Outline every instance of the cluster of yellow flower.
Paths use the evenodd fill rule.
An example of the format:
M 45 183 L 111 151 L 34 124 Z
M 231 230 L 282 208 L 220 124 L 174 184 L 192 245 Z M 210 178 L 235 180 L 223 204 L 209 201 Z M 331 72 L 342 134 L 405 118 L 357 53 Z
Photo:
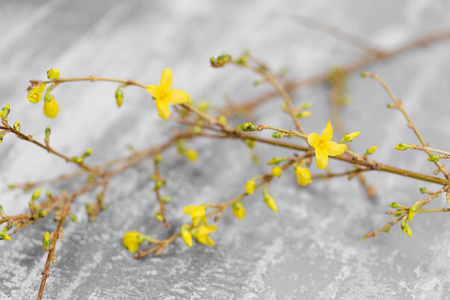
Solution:
M 161 118 L 166 119 L 170 116 L 169 104 L 175 105 L 189 102 L 189 95 L 185 92 L 178 89 L 172 88 L 172 70 L 168 68 L 162 72 L 159 85 L 147 85 L 145 90 L 153 96 L 155 101 L 158 114 Z M 192 217 L 192 224 L 188 224 L 182 225 L 180 234 L 185 243 L 190 247 L 192 246 L 193 236 L 199 243 L 214 246 L 214 241 L 209 237 L 209 233 L 216 231 L 216 226 L 212 225 L 208 225 L 206 215 L 206 205 L 188 205 L 182 211 Z M 307 136 L 307 142 L 315 151 L 316 162 L 319 169 L 323 169 L 327 167 L 329 156 L 335 156 L 340 155 L 345 152 L 347 146 L 332 141 L 333 131 L 330 121 L 328 121 L 326 127 L 320 136 L 316 133 L 312 133 Z M 54 96 L 50 93 L 57 84 L 62 81 L 60 78 L 58 69 L 50 69 L 47 73 L 49 79 L 53 80 L 53 84 L 45 91 L 44 101 L 44 112 L 47 117 L 52 118 L 56 117 L 59 110 L 58 103 L 54 100 Z M 130 252 L 136 252 L 142 242 L 146 240 L 152 242 L 152 238 L 136 231 L 129 231 L 123 237 L 123 244 Z M 293 166 L 299 184 L 304 186 L 312 182 L 311 175 L 308 169 L 304 167 L 304 162 L 296 162 Z M 32 87 L 28 94 L 28 100 L 34 103 L 40 102 L 46 86 L 43 82 Z M 232 208 L 233 213 L 239 220 L 245 217 L 245 209 L 240 200 L 233 203 Z M 263 191 L 264 201 L 270 209 L 276 212 L 278 211 L 277 204 L 271 195 L 267 193 L 267 187 Z M 178 146 L 182 154 L 192 161 L 196 160 L 197 154 L 195 150 L 184 148 L 181 140 Z M 245 189 L 247 196 L 254 193 L 256 186 L 255 180 L 262 178 L 261 176 L 257 176 L 246 182 Z M 274 166 L 271 173 L 272 177 L 280 177 L 283 171 L 283 167 Z M 123 98 L 123 93 L 120 86 L 116 92 L 116 98 L 119 108 L 122 104 Z M 346 135 L 340 142 L 346 142 L 350 141 L 360 133 L 358 132 Z M 283 159 L 279 158 L 275 158 L 269 164 L 279 164 Z M 0 237 L 7 239 L 10 238 L 6 235 Z
M 169 104 L 173 105 L 187 103 L 189 102 L 189 95 L 184 91 L 174 88 L 170 88 L 172 84 L 172 70 L 169 67 L 162 72 L 159 85 L 147 85 L 146 90 L 154 97 L 157 109 L 161 118 L 166 119 L 170 116 Z M 43 109 L 46 116 L 50 118 L 54 118 L 58 115 L 59 109 L 59 105 L 55 100 L 53 95 L 50 93 L 55 86 L 54 84 L 48 88 L 45 93 L 44 100 L 45 100 Z M 28 100 L 33 103 L 37 103 L 41 101 L 46 85 L 44 82 L 31 87 L 27 96 Z M 60 70 L 52 68 L 47 73 L 48 79 L 55 81 L 53 83 L 60 82 Z M 123 93 L 120 87 L 116 90 L 116 100 L 119 107 L 122 105 L 123 97 Z M 188 159 L 195 160 L 193 153 L 188 153 Z
M 43 110 L 45 115 L 50 118 L 54 118 L 58 115 L 59 109 L 59 104 L 55 101 L 54 96 L 50 93 L 53 87 L 47 88 L 44 98 L 44 103 Z M 42 98 L 42 94 L 45 90 L 46 84 L 42 83 L 35 86 L 30 89 L 28 93 L 27 98 L 30 102 L 35 103 L 40 102 Z M 52 68 L 47 73 L 48 79 L 54 80 L 58 80 L 60 76 L 60 70 Z

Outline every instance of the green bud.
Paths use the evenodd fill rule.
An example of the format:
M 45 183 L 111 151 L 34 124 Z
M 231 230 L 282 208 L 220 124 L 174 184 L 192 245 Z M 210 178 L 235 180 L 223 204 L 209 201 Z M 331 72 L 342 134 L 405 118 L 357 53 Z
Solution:
M 70 219 L 74 222 L 77 222 L 77 218 L 76 215 L 75 215 L 71 213 L 68 214 L 68 215 Z
M 48 191 L 46 191 L 46 194 L 48 198 L 51 198 L 52 196 L 52 194 Z
M 397 105 L 393 104 L 389 104 L 388 103 L 387 108 L 397 108 Z
M 433 162 L 438 162 L 440 158 L 440 156 L 438 155 L 433 154 L 432 156 L 431 154 L 427 160 Z
M 412 230 L 410 226 L 409 225 L 405 228 L 407 229 L 405 230 L 408 236 L 411 237 L 412 237 Z
M 314 105 L 311 103 L 306 103 L 302 105 L 299 107 L 302 109 L 308 109 L 312 107 Z
M 40 192 L 41 190 L 39 189 L 37 190 L 32 194 L 31 201 L 34 201 L 40 197 Z
M 51 130 L 49 126 L 47 126 L 45 130 L 45 138 L 48 139 L 49 139 L 51 132 Z
M 400 206 L 400 204 L 393 202 L 395 203 L 391 203 L 389 206 L 392 208 L 399 208 Z
M 116 91 L 115 94 L 116 102 L 118 107 L 120 108 L 122 106 L 123 100 L 123 92 L 121 88 L 121 86 L 119 86 Z
M 272 136 L 273 138 L 278 139 L 282 137 L 282 133 L 280 132 L 275 132 Z
M 160 163 L 163 159 L 163 156 L 160 154 L 159 154 L 155 156 L 154 160 L 156 163 Z
M 44 96 L 44 101 L 48 102 L 52 101 L 53 98 L 54 100 L 54 96 L 52 95 L 48 92 L 46 92 Z
M 167 203 L 171 201 L 173 199 L 169 196 L 165 196 L 161 198 L 161 199 L 163 203 Z
M 20 131 L 20 123 L 17 121 L 16 120 L 13 126 L 13 129 L 17 131 Z
M 429 192 L 429 190 L 427 188 L 423 187 L 422 187 L 418 190 L 420 190 L 420 193 L 424 194 Z
M 368 72 L 361 72 L 360 75 L 363 79 L 364 78 L 368 76 Z
M 95 176 L 92 174 L 91 174 L 88 176 L 87 183 L 91 183 L 95 181 Z
M 46 216 L 47 214 L 47 212 L 45 211 L 40 211 L 38 215 L 41 219 L 42 218 Z
M 409 149 L 409 145 L 405 143 L 401 143 L 396 146 L 395 147 L 396 150 L 404 151 L 408 149 Z
M 48 231 L 47 231 L 44 236 L 43 241 L 43 248 L 44 250 L 48 248 L 50 245 L 50 235 Z
M 403 232 L 404 233 L 405 233 L 405 229 L 407 225 L 407 224 L 405 220 L 402 220 L 400 225 Z
M 390 227 L 388 227 L 383 230 L 385 233 L 389 233 L 390 231 Z
M 280 157 L 275 157 L 271 159 L 267 164 L 269 165 L 273 165 L 281 163 L 284 160 Z
M 367 150 L 365 154 L 366 155 L 370 155 L 374 153 L 377 149 L 377 146 L 373 146 L 375 147 L 372 147 L 368 149 Z
M 93 150 L 94 149 L 90 148 L 88 149 L 83 153 L 82 158 L 89 156 L 92 154 Z
M 155 190 L 159 190 L 163 185 L 163 181 L 157 181 L 155 184 Z
M 242 124 L 242 128 L 241 130 L 245 132 L 254 131 L 258 130 L 257 129 L 256 125 L 255 124 L 251 122 L 252 123 L 248 123 Z
M 311 112 L 309 111 L 303 111 L 299 113 L 295 116 L 298 118 L 305 118 L 311 115 Z
M 163 216 L 159 213 L 156 213 L 155 215 L 155 219 L 159 221 L 160 222 L 164 221 L 163 220 Z
M 11 239 L 8 234 L 7 234 L 4 232 L 0 232 L 0 239 L 7 240 L 9 240 L 10 242 Z
M 250 148 L 253 148 L 255 146 L 256 142 L 255 140 L 246 139 L 245 141 L 246 145 Z
M 74 162 L 76 163 L 80 163 L 84 160 L 83 159 L 79 157 L 74 156 L 70 159 Z

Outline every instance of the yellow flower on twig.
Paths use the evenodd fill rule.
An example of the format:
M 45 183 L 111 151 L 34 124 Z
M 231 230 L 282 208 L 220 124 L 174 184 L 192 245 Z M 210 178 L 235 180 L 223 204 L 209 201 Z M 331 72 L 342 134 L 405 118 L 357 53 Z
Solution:
M 295 175 L 296 173 L 298 183 L 303 186 L 306 186 L 307 184 L 312 182 L 311 175 L 308 169 L 300 166 L 296 166 L 294 167 L 295 171 Z
M 214 247 L 215 245 L 214 241 L 210 238 L 208 234 L 215 231 L 217 229 L 215 225 L 201 225 L 193 230 L 192 229 L 192 233 L 199 243 L 208 245 L 209 246 Z
M 170 89 L 172 82 L 172 69 L 165 69 L 161 75 L 161 79 L 159 85 L 147 85 L 146 90 L 156 99 L 156 106 L 159 112 L 159 116 L 164 119 L 167 119 L 170 115 L 169 104 L 175 105 L 189 102 L 189 95 L 185 92 L 178 89 Z
M 28 93 L 27 98 L 30 102 L 35 103 L 37 103 L 41 101 L 42 97 L 42 93 L 44 92 L 46 85 L 42 83 L 41 85 L 33 87 Z
M 339 144 L 332 141 L 333 132 L 333 128 L 331 124 L 329 119 L 325 129 L 320 136 L 316 133 L 309 134 L 307 138 L 309 145 L 315 148 L 316 163 L 319 169 L 325 169 L 328 163 L 328 156 L 335 156 L 340 155 L 345 152 L 347 146 L 343 144 Z
M 138 251 L 139 245 L 141 243 L 145 240 L 145 236 L 143 234 L 136 231 L 129 231 L 124 235 L 122 240 L 123 244 L 129 251 L 133 253 Z
M 202 220 L 204 224 L 208 224 L 207 223 L 205 215 L 206 209 L 205 205 L 198 206 L 192 205 L 188 205 L 190 206 L 186 206 L 183 210 L 183 213 L 188 214 L 191 216 L 193 226 L 197 226 L 200 222 Z
M 54 96 L 52 95 L 48 96 L 49 100 L 47 100 L 47 93 L 44 103 L 43 110 L 45 115 L 49 118 L 54 118 L 58 115 L 59 111 L 59 107 L 58 103 L 54 100 Z
M 232 208 L 233 214 L 239 219 L 243 219 L 245 217 L 245 213 L 246 213 L 245 209 L 241 202 L 234 202 Z

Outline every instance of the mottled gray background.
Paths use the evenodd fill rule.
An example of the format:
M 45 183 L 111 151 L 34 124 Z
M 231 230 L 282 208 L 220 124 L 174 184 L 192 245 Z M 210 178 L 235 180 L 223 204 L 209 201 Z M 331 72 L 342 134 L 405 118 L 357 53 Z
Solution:
M 211 248 L 196 244 L 190 250 L 179 240 L 159 257 L 137 261 L 121 246 L 121 237 L 126 230 L 137 230 L 160 237 L 166 237 L 189 218 L 180 211 L 186 204 L 227 201 L 242 192 L 245 181 L 253 176 L 271 170 L 266 165 L 252 166 L 246 147 L 239 142 L 198 140 L 188 144 L 199 152 L 199 160 L 191 165 L 170 150 L 161 168 L 169 186 L 163 191 L 174 198 L 168 206 L 169 231 L 165 231 L 153 217 L 157 208 L 148 177 L 152 170 L 150 161 L 116 178 L 107 193 L 107 208 L 94 223 L 88 223 L 83 202 L 93 201 L 95 194 L 83 195 L 73 206 L 79 223 L 67 222 L 64 231 L 64 242 L 58 242 L 56 254 L 58 265 L 51 268 L 44 299 L 447 299 L 449 290 L 450 224 L 445 214 L 419 215 L 413 221 L 413 239 L 402 234 L 397 226 L 390 233 L 361 243 L 361 236 L 391 220 L 384 212 L 390 202 L 412 203 L 421 198 L 418 189 L 421 185 L 436 190 L 434 185 L 385 174 L 368 174 L 368 180 L 377 187 L 379 197 L 375 203 L 368 201 L 358 182 L 339 179 L 315 183 L 299 190 L 293 172 L 287 172 L 271 186 L 270 192 L 278 201 L 279 213 L 275 214 L 265 206 L 259 192 L 246 199 L 247 218 L 240 221 L 227 212 L 218 224 L 218 232 L 211 235 L 218 246 Z M 134 79 L 146 83 L 158 82 L 161 70 L 170 66 L 174 71 L 174 85 L 188 92 L 196 100 L 208 99 L 218 108 L 226 95 L 235 100 L 248 99 L 270 90 L 268 86 L 254 87 L 255 74 L 233 67 L 217 70 L 210 68 L 209 57 L 225 51 L 238 56 L 245 48 L 275 69 L 288 68 L 288 78 L 297 79 L 321 72 L 363 54 L 361 50 L 324 33 L 296 23 L 292 16 L 297 13 L 321 20 L 368 39 L 378 46 L 389 49 L 428 32 L 450 26 L 450 2 L 417 0 L 399 1 L 326 0 L 322 1 L 86 1 L 0 1 L 0 106 L 11 104 L 10 121 L 19 120 L 23 131 L 41 140 L 45 126 L 51 125 L 53 147 L 69 155 L 78 155 L 91 146 L 95 152 L 88 162 L 97 163 L 125 154 L 128 143 L 140 148 L 158 144 L 172 130 L 170 124 L 160 121 L 149 95 L 141 89 L 127 87 L 122 109 L 117 108 L 113 97 L 116 85 L 108 83 L 79 83 L 60 86 L 54 93 L 60 105 L 60 115 L 52 121 L 43 116 L 41 104 L 34 106 L 25 99 L 28 79 L 44 79 L 48 68 L 59 67 L 63 77 L 95 75 Z M 428 141 L 436 148 L 449 148 L 450 43 L 446 41 L 410 52 L 367 68 L 387 81 L 400 98 Z M 342 112 L 349 131 L 363 131 L 353 145 L 359 152 L 375 145 L 379 147 L 373 158 L 400 167 L 431 173 L 434 169 L 421 153 L 395 152 L 392 148 L 400 142 L 416 142 L 400 113 L 385 109 L 390 100 L 377 83 L 353 74 L 348 84 L 354 102 Z M 0 299 L 32 299 L 36 297 L 46 256 L 41 247 L 44 232 L 54 230 L 55 224 L 49 219 L 14 236 L 12 242 L 0 242 Z M 0 147 L 0 202 L 8 215 L 26 211 L 30 194 L 7 190 L 6 184 L 52 177 L 76 168 L 8 134 Z M 325 84 L 294 93 L 295 104 L 313 102 L 312 116 L 303 122 L 307 132 L 322 132 L 329 115 L 328 92 Z M 278 111 L 281 99 L 257 109 L 255 121 L 291 127 L 289 120 Z M 44 188 L 56 193 L 63 188 L 71 191 L 83 184 L 80 179 Z M 276 155 L 293 153 L 261 146 L 258 150 L 263 162 Z M 446 201 L 439 197 L 431 207 L 443 207 Z M 333 162 L 332 167 L 346 169 L 345 165 Z

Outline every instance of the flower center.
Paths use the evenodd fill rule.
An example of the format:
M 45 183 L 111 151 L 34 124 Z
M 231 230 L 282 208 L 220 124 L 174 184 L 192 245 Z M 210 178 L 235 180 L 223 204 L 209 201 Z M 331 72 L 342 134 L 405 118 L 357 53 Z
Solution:
M 323 149 L 327 148 L 326 147 L 326 142 L 322 140 L 319 140 L 318 148 Z

